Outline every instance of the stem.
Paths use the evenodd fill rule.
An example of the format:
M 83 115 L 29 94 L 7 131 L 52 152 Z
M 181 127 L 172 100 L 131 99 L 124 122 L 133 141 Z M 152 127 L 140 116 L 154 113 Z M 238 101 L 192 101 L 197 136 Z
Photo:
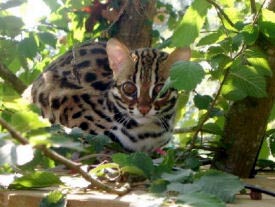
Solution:
M 81 164 L 79 163 L 74 162 L 64 157 L 52 150 L 48 148 L 44 145 L 37 145 L 33 147 L 40 150 L 45 154 L 45 155 L 55 161 L 59 162 L 63 164 L 70 169 L 74 170 L 80 174 L 84 179 L 88 181 L 93 185 L 98 188 L 108 192 L 120 195 L 125 195 L 130 189 L 128 184 L 126 184 L 118 189 L 112 187 L 101 182 L 94 178 L 88 173 L 81 168 Z M 4 119 L 0 118 L 0 125 L 8 131 L 14 139 L 18 141 L 19 143 L 24 145 L 29 144 L 29 141 L 21 135 L 11 126 L 7 123 Z
M 194 127 L 186 128 L 177 128 L 173 130 L 173 134 L 178 134 L 191 133 L 196 131 L 198 127 L 199 126 L 192 126 Z M 200 131 L 205 133 L 214 134 L 213 131 L 205 129 L 201 129 Z
M 229 69 L 226 69 L 223 79 L 217 92 L 214 99 L 210 105 L 209 108 L 203 118 L 199 123 L 195 131 L 191 141 L 189 149 L 193 149 L 193 148 L 195 145 L 199 132 L 202 131 L 202 128 L 205 123 L 209 118 L 211 113 L 214 108 L 219 97 L 221 93 L 223 85 L 225 84 L 225 80 L 226 81 L 229 74 Z
M 25 145 L 29 144 L 29 141 L 20 134 L 11 126 L 7 123 L 4 119 L 0 118 L 0 125 L 9 132 L 11 136 L 17 140 L 20 144 Z
M 23 92 L 27 87 L 20 79 L 9 70 L 6 66 L 1 63 L 0 64 L 0 76 L 3 80 L 7 81 L 12 88 L 19 94 L 22 94 Z
M 222 9 L 215 1 L 211 0 L 206 0 L 211 4 L 217 9 L 220 14 L 222 14 L 222 15 L 230 25 L 234 28 L 235 28 L 235 25 L 234 24 L 227 15 Z

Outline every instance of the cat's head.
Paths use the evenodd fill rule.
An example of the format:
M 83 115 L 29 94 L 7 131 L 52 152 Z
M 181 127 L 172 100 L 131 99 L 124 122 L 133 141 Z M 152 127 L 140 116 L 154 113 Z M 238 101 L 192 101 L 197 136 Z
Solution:
M 112 91 L 117 106 L 128 111 L 129 115 L 132 115 L 136 118 L 143 120 L 147 119 L 153 116 L 168 113 L 174 108 L 177 97 L 177 92 L 172 89 L 167 90 L 164 94 L 159 94 L 165 82 L 169 76 L 169 72 L 171 67 L 175 62 L 189 59 L 191 55 L 189 48 L 180 48 L 175 50 L 170 54 L 155 49 L 149 48 L 139 49 L 131 51 L 122 43 L 115 39 L 110 39 L 107 43 L 107 51 L 110 67 L 113 72 L 114 84 Z

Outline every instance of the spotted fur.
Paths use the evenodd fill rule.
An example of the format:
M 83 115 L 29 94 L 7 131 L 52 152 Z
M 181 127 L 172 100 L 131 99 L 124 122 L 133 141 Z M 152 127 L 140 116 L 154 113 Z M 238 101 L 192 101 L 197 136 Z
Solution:
M 141 151 L 150 152 L 164 145 L 171 139 L 174 121 L 175 109 L 177 98 L 177 92 L 171 89 L 160 96 L 159 93 L 164 83 L 168 77 L 171 65 L 175 62 L 189 57 L 186 53 L 187 50 L 175 50 L 171 55 L 152 48 L 140 49 L 129 51 L 127 47 L 114 38 L 105 43 L 94 43 L 84 44 L 63 55 L 51 63 L 33 84 L 32 89 L 32 99 L 41 109 L 43 116 L 49 119 L 51 123 L 57 123 L 71 128 L 78 127 L 91 134 L 105 134 L 113 140 L 119 143 L 126 149 L 130 151 Z

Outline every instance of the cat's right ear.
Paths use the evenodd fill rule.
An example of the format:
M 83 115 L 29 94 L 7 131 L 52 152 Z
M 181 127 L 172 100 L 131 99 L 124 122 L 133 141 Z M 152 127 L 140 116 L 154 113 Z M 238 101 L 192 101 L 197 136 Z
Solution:
M 112 69 L 115 76 L 119 74 L 123 69 L 124 68 L 128 66 L 131 62 L 130 56 L 130 52 L 128 48 L 122 43 L 116 39 L 115 38 L 111 38 L 107 43 L 106 49 L 108 57 L 110 68 Z

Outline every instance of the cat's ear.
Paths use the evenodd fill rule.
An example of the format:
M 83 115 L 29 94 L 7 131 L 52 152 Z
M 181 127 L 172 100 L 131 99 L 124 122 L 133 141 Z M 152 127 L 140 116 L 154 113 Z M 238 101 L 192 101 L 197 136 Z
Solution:
M 188 47 L 184 47 L 186 48 L 178 48 L 173 51 L 168 57 L 165 64 L 167 68 L 170 68 L 175 62 L 182 61 L 186 61 L 190 59 L 191 57 L 191 49 Z
M 128 66 L 131 61 L 130 56 L 130 52 L 128 48 L 122 43 L 116 39 L 115 38 L 111 38 L 107 43 L 106 49 L 108 57 L 110 67 L 113 71 L 115 76 L 116 75 L 119 74 L 123 69 L 124 68 Z

